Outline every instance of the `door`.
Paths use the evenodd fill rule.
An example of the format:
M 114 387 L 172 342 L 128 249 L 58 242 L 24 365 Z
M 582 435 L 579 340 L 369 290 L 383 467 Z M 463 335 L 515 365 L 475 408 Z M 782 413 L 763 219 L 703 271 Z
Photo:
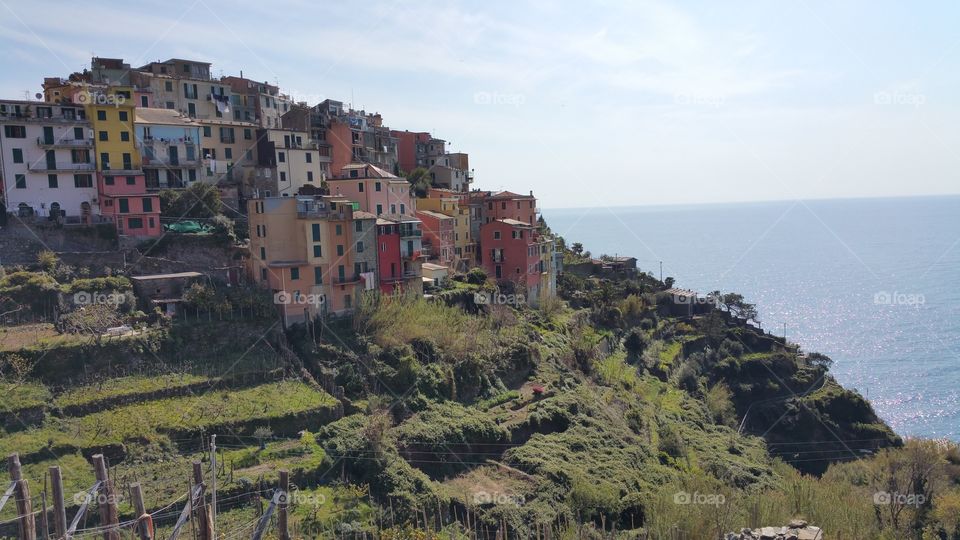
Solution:
M 54 135 L 52 126 L 44 126 L 43 129 L 43 139 L 45 144 L 54 144 Z
M 56 161 L 55 152 L 52 150 L 47 150 L 45 154 L 46 160 L 46 166 L 48 170 L 56 170 L 57 166 L 56 165 Z
M 196 105 L 193 103 L 188 103 L 188 116 L 192 118 L 196 118 Z
M 407 256 L 412 257 L 414 252 L 413 245 L 414 247 L 413 241 L 408 240 L 407 243 Z
M 168 152 L 170 164 L 174 166 L 179 165 L 178 147 L 171 145 Z

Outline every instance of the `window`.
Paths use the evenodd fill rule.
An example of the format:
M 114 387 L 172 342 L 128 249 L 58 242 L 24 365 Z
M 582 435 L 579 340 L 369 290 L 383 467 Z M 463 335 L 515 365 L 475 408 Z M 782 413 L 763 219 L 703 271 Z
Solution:
M 6 125 L 8 126 L 4 126 L 5 136 L 8 138 L 26 138 L 26 130 L 25 126 Z
M 104 181 L 105 185 L 107 185 L 111 186 L 115 184 L 114 177 L 112 176 L 104 176 Z
M 342 257 L 344 254 L 344 246 L 342 245 L 337 245 L 337 255 L 338 257 Z
M 358 191 L 361 193 L 365 192 L 364 191 L 364 184 L 362 183 L 358 183 Z
M 80 127 L 75 127 L 74 130 L 74 139 L 78 140 L 82 140 L 85 139 L 84 129 Z
M 337 236 L 341 236 L 343 232 L 341 224 L 336 224 L 335 229 L 335 233 Z
M 356 245 L 356 250 L 358 253 L 362 253 L 364 250 L 364 246 L 362 241 L 358 241 Z
M 321 267 L 314 267 L 314 280 L 316 285 L 321 285 L 322 283 L 322 271 Z
M 356 178 L 360 175 L 358 175 L 358 171 L 354 170 L 351 170 L 350 173 L 350 177 L 352 178 Z
M 188 172 L 188 178 L 190 182 L 193 182 L 197 180 L 197 173 L 196 169 L 189 169 Z
M 15 149 L 12 149 L 13 158 L 13 162 L 16 163 L 22 163 L 24 162 L 22 149 L 17 148 L 13 148 Z
M 128 170 L 133 169 L 132 160 L 132 155 L 129 153 L 123 153 L 122 156 L 123 165 L 123 169 Z
M 317 244 L 313 245 L 313 257 L 318 258 L 322 257 L 322 248 L 320 244 Z
M 311 225 L 312 239 L 315 243 L 320 241 L 320 225 L 319 223 L 315 223 Z
M 283 152 L 278 152 L 278 161 L 281 163 L 285 162 L 285 153 Z
M 395 204 L 391 204 L 390 206 L 390 210 L 391 214 L 395 214 L 396 212 L 396 206 Z
M 151 229 L 155 227 L 155 221 L 153 217 L 150 217 L 149 220 L 149 226 Z
M 383 209 L 381 204 L 377 204 L 376 207 L 376 211 L 377 215 L 379 215 L 383 213 Z
M 363 225 L 362 221 L 358 220 L 356 221 L 355 222 L 355 230 L 358 232 L 363 232 Z
M 165 102 L 166 108 L 169 109 L 174 109 L 175 107 L 175 102 L 169 101 L 167 102 Z
M 290 271 L 290 276 L 291 280 L 299 280 L 300 275 L 299 274 L 299 268 L 291 268 Z
M 18 189 L 26 189 L 26 178 L 24 174 L 15 174 L 15 187 Z
M 224 158 L 227 159 L 232 159 L 232 148 L 229 148 L 229 147 L 224 149 Z
M 129 213 L 129 203 L 128 199 L 124 198 L 120 198 L 119 201 L 119 212 L 122 213 Z
M 251 140 L 252 138 L 252 133 L 250 129 L 246 128 L 244 130 L 244 139 L 247 140 Z
M 286 180 L 286 174 L 284 171 L 280 171 L 279 174 L 279 181 L 281 182 L 285 182 Z
M 148 197 L 146 197 L 142 199 L 142 204 L 143 212 L 152 212 L 153 210 L 153 204 L 152 206 L 153 199 Z
M 99 131 L 98 136 L 99 141 L 108 141 L 108 132 L 106 131 Z
M 124 122 L 128 121 L 128 112 L 124 111 L 119 111 L 119 120 Z
M 306 164 L 307 163 L 312 163 L 312 155 L 310 152 L 306 152 L 305 155 Z
M 381 192 L 381 181 L 380 183 L 379 181 L 374 183 L 375 191 L 377 192 Z
M 211 127 L 209 126 L 203 126 L 203 136 L 206 137 L 211 137 Z
M 141 96 L 141 104 L 140 106 L 145 108 L 149 106 L 149 101 L 148 97 L 144 95 L 145 96 Z
M 48 187 L 52 189 L 54 189 L 58 188 L 58 176 L 55 174 L 48 174 Z
M 266 260 L 266 256 L 265 247 L 260 247 L 260 256 L 261 260 Z
M 128 218 L 128 229 L 143 229 L 143 222 L 142 218 Z
M 130 135 L 128 131 L 121 131 L 120 135 L 121 139 L 121 141 L 125 142 L 129 142 L 130 138 Z
M 309 182 L 313 182 L 314 178 L 313 173 L 312 171 L 307 171 L 307 181 Z
M 266 268 L 262 268 L 261 271 L 261 279 L 262 281 L 266 281 L 267 279 L 267 270 Z
M 170 92 L 174 91 L 173 90 L 173 85 L 172 81 L 165 81 L 164 83 L 164 87 L 165 91 Z
M 71 159 L 72 163 L 90 163 L 90 154 L 89 150 L 79 150 L 75 149 L 71 151 Z
M 405 204 L 402 204 L 401 202 L 400 208 L 400 212 L 401 214 L 405 214 Z
M 106 121 L 106 111 L 104 110 L 98 110 L 97 113 L 97 120 L 100 121 Z
M 76 188 L 89 188 L 93 187 L 93 175 L 89 174 L 74 174 L 74 184 Z M 109 198 L 106 202 L 110 202 Z
M 494 238 L 495 240 L 499 240 L 501 238 L 501 234 L 500 231 L 494 231 Z

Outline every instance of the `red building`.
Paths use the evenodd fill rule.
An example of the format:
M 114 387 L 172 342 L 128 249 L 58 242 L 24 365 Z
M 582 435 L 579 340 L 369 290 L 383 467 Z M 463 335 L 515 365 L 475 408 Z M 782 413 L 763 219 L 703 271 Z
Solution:
M 432 137 L 429 132 L 421 132 L 399 131 L 393 130 L 390 134 L 397 138 L 397 144 L 398 164 L 401 171 L 409 172 L 419 166 L 425 166 L 425 163 L 418 163 L 418 155 L 423 155 L 422 145 L 426 145 Z M 418 145 L 421 145 L 419 152 Z
M 405 216 L 393 216 L 388 218 L 380 218 L 376 219 L 377 235 L 377 264 L 379 275 L 380 291 L 388 294 L 400 289 L 422 292 L 422 253 L 420 221 L 416 218 Z
M 454 227 L 455 218 L 441 213 L 428 210 L 419 210 L 415 213 L 423 225 L 423 248 L 424 252 L 430 260 L 435 260 L 445 266 L 451 267 L 454 263 L 455 254 Z
M 101 214 L 114 220 L 118 234 L 136 237 L 152 237 L 161 236 L 161 231 L 159 195 L 147 191 L 144 173 L 139 170 L 105 170 L 97 173 Z
M 479 199 L 480 224 L 490 223 L 496 220 L 505 219 L 511 219 L 535 226 L 537 222 L 537 201 L 532 192 L 528 195 L 522 195 L 507 191 L 498 192 L 471 192 L 471 199 Z

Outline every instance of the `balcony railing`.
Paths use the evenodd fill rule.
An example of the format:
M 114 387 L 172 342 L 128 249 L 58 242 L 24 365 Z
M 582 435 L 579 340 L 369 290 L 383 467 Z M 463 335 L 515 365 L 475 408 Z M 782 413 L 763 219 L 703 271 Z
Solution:
M 104 175 L 115 176 L 133 176 L 142 175 L 143 173 L 142 169 L 125 168 L 121 169 L 110 169 L 108 165 L 103 171 L 102 171 Z
M 45 162 L 44 162 L 29 164 L 27 169 L 32 172 L 68 171 L 95 171 L 95 165 L 91 163 L 57 163 L 52 167 Z
M 71 139 L 49 140 L 39 137 L 37 141 L 38 146 L 45 147 L 54 147 L 77 148 L 88 147 L 93 146 L 94 142 L 93 140 L 88 138 L 80 139 Z

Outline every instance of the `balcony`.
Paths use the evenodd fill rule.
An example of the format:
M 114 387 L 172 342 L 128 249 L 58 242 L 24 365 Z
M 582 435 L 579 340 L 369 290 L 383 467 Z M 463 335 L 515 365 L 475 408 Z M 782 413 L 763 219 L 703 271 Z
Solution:
M 422 237 L 422 231 L 418 229 L 413 229 L 405 228 L 401 227 L 399 233 L 401 238 L 417 238 Z
M 201 164 L 200 160 L 196 159 L 181 159 L 177 158 L 173 159 L 168 158 L 146 157 L 142 157 L 142 166 L 151 168 L 156 167 L 171 167 L 194 168 L 199 168 Z
M 92 172 L 96 170 L 95 165 L 91 163 L 58 163 L 51 166 L 44 162 L 29 164 L 27 169 L 32 172 Z
M 127 165 L 132 168 L 114 169 L 110 169 L 109 166 L 105 166 L 102 172 L 104 175 L 111 176 L 136 176 L 144 174 L 141 168 L 133 169 L 131 165 Z
M 94 143 L 93 139 L 70 139 L 48 140 L 41 137 L 37 139 L 37 145 L 44 148 L 83 148 L 92 147 Z

